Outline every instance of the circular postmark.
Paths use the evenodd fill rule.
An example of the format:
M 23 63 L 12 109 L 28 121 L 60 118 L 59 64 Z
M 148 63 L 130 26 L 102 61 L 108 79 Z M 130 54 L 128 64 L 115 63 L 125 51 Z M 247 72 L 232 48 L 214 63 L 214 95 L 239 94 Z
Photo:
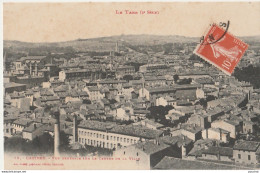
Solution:
M 200 37 L 200 44 L 202 45 L 206 45 L 213 44 L 217 42 L 223 38 L 224 38 L 224 37 L 228 31 L 229 25 L 230 25 L 230 21 L 225 22 L 227 23 L 223 22 L 221 22 L 220 21 L 219 26 L 225 28 L 225 31 L 224 32 L 220 37 L 216 38 L 214 37 L 217 37 L 212 34 L 209 34 L 205 40 L 205 37 L 204 36 Z M 217 24 L 212 24 L 209 26 L 213 26 L 212 27 L 216 25 Z

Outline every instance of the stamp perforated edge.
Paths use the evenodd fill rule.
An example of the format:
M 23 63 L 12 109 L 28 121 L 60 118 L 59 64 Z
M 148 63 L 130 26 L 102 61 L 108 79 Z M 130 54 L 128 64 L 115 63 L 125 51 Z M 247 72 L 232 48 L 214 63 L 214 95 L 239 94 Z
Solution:
M 215 63 L 209 60 L 209 59 L 202 55 L 198 53 L 197 52 L 201 45 L 200 43 L 198 44 L 193 52 L 193 53 L 206 61 L 212 65 L 213 65 L 226 74 L 230 76 L 231 76 L 237 65 L 241 60 L 246 50 L 247 50 L 249 46 L 250 45 L 246 43 L 239 38 L 235 36 L 229 32 L 227 31 L 226 35 L 227 34 L 228 34 L 240 41 L 244 43 L 246 46 L 246 47 L 243 51 L 242 55 L 238 62 L 236 62 L 235 67 L 232 71 L 231 73 L 220 67 Z M 213 26 L 211 26 L 206 29 L 208 30 L 203 33 L 207 33 L 204 35 L 207 35 L 212 27 Z M 218 27 L 224 32 L 226 31 L 224 30 L 222 30 L 224 29 L 216 25 Z

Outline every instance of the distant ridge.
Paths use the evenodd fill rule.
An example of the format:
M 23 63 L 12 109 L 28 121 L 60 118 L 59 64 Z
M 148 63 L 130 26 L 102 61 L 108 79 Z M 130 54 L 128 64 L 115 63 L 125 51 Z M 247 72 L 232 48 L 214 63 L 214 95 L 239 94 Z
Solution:
M 71 47 L 76 50 L 83 51 L 89 51 L 94 50 L 92 51 L 100 50 L 109 51 L 114 50 L 115 43 L 118 41 L 120 43 L 126 43 L 134 46 L 141 45 L 151 45 L 171 43 L 195 43 L 199 41 L 199 37 L 189 37 L 174 35 L 154 35 L 142 34 L 140 35 L 119 35 L 106 37 L 88 38 L 80 38 L 75 40 L 59 42 L 41 42 L 37 43 L 29 42 L 25 42 L 13 40 L 4 40 L 4 44 L 3 47 L 6 48 L 12 47 L 13 48 L 25 48 L 48 47 Z M 260 36 L 251 36 L 247 37 L 238 37 L 241 39 L 246 42 L 260 42 Z

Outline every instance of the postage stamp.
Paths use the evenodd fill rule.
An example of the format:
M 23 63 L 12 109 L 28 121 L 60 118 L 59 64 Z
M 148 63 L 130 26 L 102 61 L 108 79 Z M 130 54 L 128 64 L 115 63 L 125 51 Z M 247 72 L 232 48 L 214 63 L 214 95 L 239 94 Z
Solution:
M 223 29 L 219 26 L 215 24 L 213 24 L 209 29 L 209 30 L 204 38 L 204 40 L 198 45 L 194 51 L 194 53 L 215 66 L 224 72 L 229 75 L 231 75 L 234 69 L 247 49 L 249 45 L 245 43 L 239 39 L 235 37 L 228 32 Z

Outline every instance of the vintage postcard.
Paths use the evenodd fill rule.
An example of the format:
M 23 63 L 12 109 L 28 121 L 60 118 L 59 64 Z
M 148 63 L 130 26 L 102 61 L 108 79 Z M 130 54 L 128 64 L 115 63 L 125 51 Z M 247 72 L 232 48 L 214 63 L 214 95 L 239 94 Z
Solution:
M 260 2 L 91 2 L 23 3 L 13 2 L 3 4 L 3 117 L 3 126 L 4 166 L 5 170 L 158 170 L 256 170 L 260 168 Z

